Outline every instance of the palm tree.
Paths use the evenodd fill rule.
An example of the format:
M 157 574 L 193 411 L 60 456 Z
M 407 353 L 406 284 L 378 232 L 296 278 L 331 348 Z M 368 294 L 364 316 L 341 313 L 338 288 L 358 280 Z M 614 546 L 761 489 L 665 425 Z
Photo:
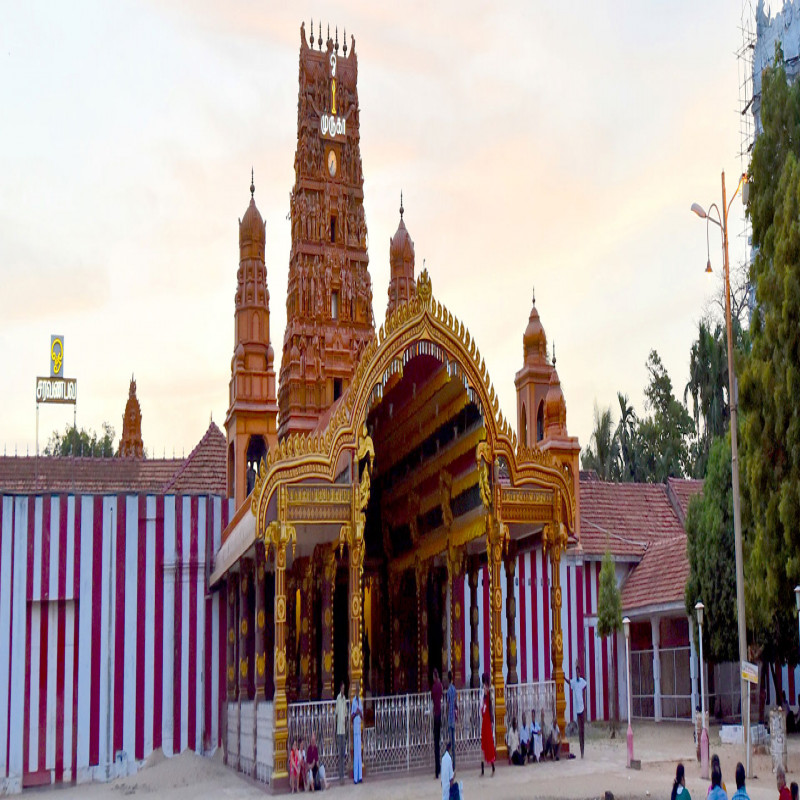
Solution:
M 595 403 L 594 412 L 594 428 L 589 446 L 582 455 L 582 468 L 595 470 L 601 480 L 615 480 L 619 478 L 619 446 L 613 424 L 611 409 L 606 407 L 601 413 Z
M 618 443 L 619 459 L 619 473 L 622 481 L 634 481 L 636 477 L 637 464 L 636 429 L 637 418 L 634 409 L 629 403 L 627 395 L 618 392 L 617 396 L 620 410 L 620 417 L 615 436 Z

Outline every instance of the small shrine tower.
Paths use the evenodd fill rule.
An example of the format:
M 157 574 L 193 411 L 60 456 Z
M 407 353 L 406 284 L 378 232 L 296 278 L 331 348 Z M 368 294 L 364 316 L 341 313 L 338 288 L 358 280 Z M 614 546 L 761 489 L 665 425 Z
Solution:
M 387 318 L 400 305 L 409 301 L 415 295 L 415 257 L 414 244 L 408 232 L 403 219 L 404 212 L 402 195 L 401 191 L 400 208 L 400 221 L 396 233 L 390 240 L 390 266 L 391 270 L 388 291 Z
M 127 458 L 144 459 L 144 452 L 141 425 L 142 414 L 136 391 L 136 381 L 132 375 L 129 388 L 129 395 L 123 417 L 122 431 L 118 453 L 120 457 Z
M 251 490 L 260 461 L 277 441 L 276 424 L 277 420 L 276 381 L 273 365 L 274 355 L 270 340 L 269 313 L 269 299 L 265 261 L 265 223 L 254 202 L 254 183 L 251 178 L 251 201 L 239 225 L 240 258 L 235 299 L 235 336 L 229 388 L 229 407 L 226 415 L 228 492 L 235 500 L 237 507 L 244 501 Z

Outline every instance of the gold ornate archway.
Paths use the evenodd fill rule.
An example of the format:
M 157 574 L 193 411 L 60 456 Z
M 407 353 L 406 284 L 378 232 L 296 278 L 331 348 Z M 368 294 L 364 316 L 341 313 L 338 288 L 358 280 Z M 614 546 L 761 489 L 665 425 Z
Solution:
M 332 546 L 347 550 L 349 564 L 348 659 L 351 687 L 360 683 L 362 670 L 361 640 L 365 513 L 369 500 L 372 463 L 375 452 L 366 424 L 370 411 L 380 404 L 390 382 L 395 382 L 409 361 L 419 355 L 432 356 L 446 368 L 448 380 L 459 381 L 483 417 L 483 438 L 475 449 L 482 514 L 467 526 L 454 531 L 447 525 L 421 542 L 414 553 L 406 554 L 397 566 L 418 569 L 426 560 L 444 553 L 450 578 L 463 573 L 463 549 L 484 536 L 489 569 L 491 669 L 496 701 L 496 736 L 499 750 L 505 750 L 505 688 L 503 666 L 501 565 L 511 539 L 510 526 L 542 526 L 542 543 L 552 565 L 550 597 L 552 616 L 551 654 L 556 691 L 556 716 L 563 731 L 565 703 L 562 657 L 560 558 L 577 524 L 576 494 L 577 476 L 571 464 L 544 449 L 522 447 L 499 408 L 498 400 L 479 350 L 466 327 L 433 297 L 427 270 L 419 276 L 416 296 L 393 312 L 364 351 L 351 384 L 334 407 L 326 427 L 312 434 L 288 436 L 262 461 L 249 507 L 255 516 L 254 538 L 275 551 L 275 776 L 285 772 L 287 698 L 286 605 L 284 571 L 286 547 L 302 540 L 296 528 L 301 525 L 330 526 Z M 323 685 L 330 681 L 330 660 L 323 656 Z

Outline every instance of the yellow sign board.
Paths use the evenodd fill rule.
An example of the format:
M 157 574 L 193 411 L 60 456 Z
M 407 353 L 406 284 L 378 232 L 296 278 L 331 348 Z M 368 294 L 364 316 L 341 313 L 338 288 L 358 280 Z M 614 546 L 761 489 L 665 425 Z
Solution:
M 741 664 L 741 677 L 743 680 L 753 684 L 758 684 L 758 665 L 749 662 L 743 661 Z
M 50 378 L 61 378 L 63 374 L 64 342 L 64 335 L 51 335 L 50 358 Z

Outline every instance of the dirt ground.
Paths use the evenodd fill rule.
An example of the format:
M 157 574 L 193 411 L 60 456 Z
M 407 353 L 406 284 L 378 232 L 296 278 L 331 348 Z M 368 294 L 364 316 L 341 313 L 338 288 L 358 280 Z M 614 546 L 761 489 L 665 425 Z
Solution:
M 634 756 L 642 762 L 640 771 L 626 769 L 625 728 L 615 740 L 609 739 L 607 729 L 587 724 L 586 757 L 517 767 L 498 765 L 495 777 L 479 777 L 479 769 L 472 765 L 462 771 L 457 763 L 457 776 L 463 783 L 465 800 L 489 797 L 493 800 L 515 800 L 519 798 L 601 798 L 608 789 L 617 798 L 668 798 L 677 762 L 682 760 L 686 769 L 686 784 L 694 800 L 704 800 L 709 783 L 700 779 L 700 766 L 695 757 L 692 728 L 688 723 L 657 723 L 636 723 L 634 727 Z M 108 783 L 29 791 L 24 794 L 35 796 L 57 791 L 59 799 L 116 800 L 123 796 L 140 795 L 175 800 L 196 800 L 207 797 L 224 798 L 264 797 L 265 788 L 240 776 L 225 767 L 218 755 L 210 760 L 188 752 L 168 760 L 157 753 L 152 756 L 148 764 L 135 775 Z M 328 793 L 339 800 L 384 798 L 394 800 L 441 797 L 440 784 L 434 779 L 432 763 L 430 775 L 406 774 L 391 778 L 370 778 L 368 773 L 360 786 L 334 784 Z M 767 754 L 753 757 L 753 778 L 748 780 L 747 789 L 752 800 L 777 800 L 776 783 Z M 716 729 L 711 730 L 711 752 L 719 754 L 729 797 L 735 791 L 734 768 L 743 755 L 741 745 L 721 745 Z M 787 782 L 800 779 L 800 734 L 788 738 Z M 571 740 L 572 749 L 577 751 L 577 740 Z

